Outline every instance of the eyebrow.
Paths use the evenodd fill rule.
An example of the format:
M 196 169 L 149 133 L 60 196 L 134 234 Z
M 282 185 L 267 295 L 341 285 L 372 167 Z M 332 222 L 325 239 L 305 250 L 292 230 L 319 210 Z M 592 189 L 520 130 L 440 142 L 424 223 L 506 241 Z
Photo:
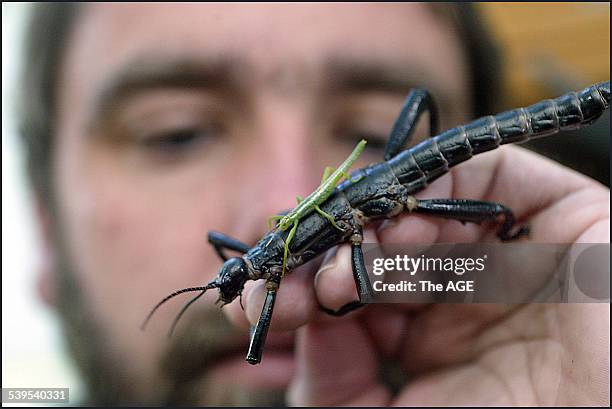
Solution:
M 335 91 L 344 92 L 359 91 L 363 92 L 374 91 L 387 92 L 407 95 L 410 89 L 418 87 L 428 89 L 434 96 L 441 107 L 448 106 L 452 99 L 448 92 L 437 85 L 436 78 L 432 76 L 431 70 L 417 64 L 387 63 L 378 61 L 343 59 L 331 59 L 326 66 L 330 85 Z
M 232 56 L 202 58 L 198 59 L 151 56 L 145 57 L 141 56 L 128 63 L 103 83 L 94 100 L 93 111 L 88 122 L 88 129 L 93 129 L 112 115 L 125 101 L 141 92 L 155 89 L 172 88 L 215 90 L 238 95 L 247 86 L 244 73 L 248 64 L 239 58 Z M 329 91 L 333 93 L 378 91 L 406 95 L 410 89 L 418 86 L 426 88 L 436 97 L 439 107 L 443 109 L 451 103 L 452 99 L 444 89 L 436 86 L 436 82 L 429 70 L 416 64 L 412 65 L 342 57 L 335 57 L 328 60 L 323 67 Z
M 207 89 L 231 92 L 239 92 L 244 76 L 240 76 L 239 69 L 242 65 L 238 59 L 232 57 L 224 58 L 212 58 L 205 61 L 181 58 L 177 59 L 144 58 L 140 57 L 134 60 L 126 65 L 107 80 L 96 94 L 93 110 L 89 123 L 90 129 L 106 119 L 124 102 L 131 97 L 141 92 L 154 89 L 167 88 L 199 89 L 203 90 Z

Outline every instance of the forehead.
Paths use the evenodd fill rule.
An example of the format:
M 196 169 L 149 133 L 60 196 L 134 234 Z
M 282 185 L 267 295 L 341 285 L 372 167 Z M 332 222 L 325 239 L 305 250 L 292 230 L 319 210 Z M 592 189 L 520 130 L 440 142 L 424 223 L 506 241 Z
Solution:
M 199 48 L 244 51 L 249 50 L 251 54 L 256 55 L 276 49 L 286 49 L 299 41 L 303 48 L 294 51 L 308 53 L 319 49 L 323 45 L 348 47 L 350 49 L 380 46 L 380 40 L 386 40 L 387 45 L 405 49 L 406 41 L 418 41 L 424 38 L 410 38 L 426 30 L 430 32 L 434 18 L 424 4 L 244 4 L 96 4 L 87 6 L 81 22 L 81 28 L 89 27 L 88 31 L 101 41 L 109 41 L 127 48 L 152 40 L 160 47 L 170 46 L 176 49 L 188 49 Z
M 101 77 L 131 63 L 134 59 L 175 58 L 196 58 L 204 61 L 231 56 L 252 70 L 250 74 L 263 76 L 288 70 L 312 73 L 333 59 L 361 60 L 374 61 L 382 65 L 408 65 L 420 62 L 424 76 L 431 75 L 430 69 L 442 58 L 446 60 L 461 59 L 453 32 L 437 18 L 422 3 L 406 4 L 107 4 L 91 4 L 85 7 L 76 28 L 68 60 L 72 78 Z M 444 77 L 443 67 L 436 69 Z

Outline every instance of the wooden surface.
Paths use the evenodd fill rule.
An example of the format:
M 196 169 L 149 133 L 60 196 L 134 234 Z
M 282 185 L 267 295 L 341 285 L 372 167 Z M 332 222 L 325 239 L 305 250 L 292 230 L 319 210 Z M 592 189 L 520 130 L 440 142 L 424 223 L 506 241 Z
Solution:
M 524 106 L 541 99 L 554 96 L 572 89 L 578 89 L 610 78 L 610 3 L 478 3 L 477 6 L 487 20 L 488 26 L 495 35 L 504 55 L 504 88 L 507 106 Z

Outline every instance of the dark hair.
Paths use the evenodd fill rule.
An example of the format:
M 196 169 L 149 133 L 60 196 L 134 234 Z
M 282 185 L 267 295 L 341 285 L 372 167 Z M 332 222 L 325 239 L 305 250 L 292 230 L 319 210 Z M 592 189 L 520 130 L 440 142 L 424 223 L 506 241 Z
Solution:
M 452 24 L 458 32 L 468 66 L 469 78 L 467 79 L 472 99 L 472 113 L 474 118 L 497 113 L 502 105 L 500 98 L 502 94 L 502 55 L 491 34 L 486 22 L 480 15 L 472 3 L 459 3 L 448 9 L 451 15 Z M 442 4 L 438 3 L 430 5 L 434 10 Z
M 51 171 L 57 102 L 56 92 L 59 73 L 71 30 L 77 18 L 79 3 L 41 3 L 34 5 L 27 30 L 21 84 L 20 104 L 18 114 L 19 131 L 26 146 L 26 162 L 30 180 L 37 197 L 51 205 L 53 176 Z M 468 3 L 452 4 L 438 4 L 428 5 L 435 14 L 447 19 L 457 32 L 465 53 L 470 73 L 468 83 L 472 92 L 473 113 L 475 117 L 495 113 L 499 95 L 499 55 L 492 39 L 473 5 Z
M 78 3 L 58 3 L 40 3 L 33 5 L 25 36 L 25 46 L 18 98 L 18 128 L 26 150 L 26 164 L 29 178 L 36 195 L 47 203 L 52 196 L 52 183 L 51 160 L 53 156 L 53 139 L 57 105 L 56 91 L 64 50 L 77 13 Z

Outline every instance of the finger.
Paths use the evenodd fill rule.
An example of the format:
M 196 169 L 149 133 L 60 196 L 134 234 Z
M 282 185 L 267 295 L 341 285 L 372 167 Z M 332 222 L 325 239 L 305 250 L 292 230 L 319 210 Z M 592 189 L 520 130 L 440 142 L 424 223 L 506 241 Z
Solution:
M 245 309 L 243 311 L 243 306 L 246 306 L 245 301 L 255 288 L 263 285 L 263 280 L 258 281 L 247 281 L 242 296 L 242 306 L 241 304 L 239 299 L 235 300 L 231 303 L 224 306 L 222 310 L 233 325 L 247 330 L 251 325 L 246 315 Z
M 359 300 L 358 294 L 352 270 L 351 257 L 351 247 L 348 245 L 340 245 L 333 255 L 325 260 L 315 276 L 314 282 L 316 298 L 320 306 L 336 311 L 346 304 Z M 375 232 L 369 228 L 364 231 L 364 242 L 369 243 L 376 244 L 377 240 Z
M 571 210 L 573 214 L 587 219 L 594 214 L 587 208 L 591 203 L 588 198 L 597 190 L 603 195 L 610 193 L 596 182 L 586 177 L 532 152 L 513 146 L 507 146 L 497 150 L 483 154 L 455 168 L 422 191 L 415 194 L 419 198 L 462 198 L 495 202 L 505 205 L 513 211 L 518 221 L 529 221 L 532 225 L 532 240 L 541 241 L 563 237 L 563 241 L 568 241 L 573 238 L 588 225 L 579 220 L 575 223 L 559 223 L 559 217 L 566 211 Z M 382 243 L 410 243 L 421 238 L 423 242 L 472 242 L 494 237 L 498 228 L 497 223 L 467 224 L 437 217 L 405 213 L 389 222 L 384 223 L 379 230 L 379 238 Z M 565 201 L 564 207 L 561 207 L 552 212 L 542 213 Z M 578 203 L 576 195 L 582 195 L 582 201 Z M 568 231 L 568 226 L 573 228 Z
M 572 170 L 562 166 L 540 155 L 515 146 L 506 146 L 497 150 L 486 153 L 453 169 L 452 176 L 452 197 L 492 201 L 501 203 L 511 208 L 519 218 L 528 215 L 533 212 L 547 207 L 571 193 L 589 186 L 598 185 L 596 182 Z
M 335 311 L 344 305 L 354 301 L 358 300 L 358 296 L 351 270 L 350 246 L 346 245 L 342 245 L 337 248 L 335 256 L 326 262 L 319 270 L 315 276 L 314 284 L 315 288 L 316 298 L 321 306 Z
M 556 243 L 571 243 L 575 242 L 592 227 L 599 225 L 607 225 L 609 230 L 610 198 L 610 191 L 602 186 L 592 185 L 572 192 L 560 198 L 542 210 L 532 215 L 529 221 L 532 230 L 531 239 L 537 242 Z M 600 234 L 596 240 L 590 242 L 600 242 L 609 240 L 609 235 Z
M 399 358 L 407 372 L 417 374 L 439 368 L 443 366 L 461 363 L 473 359 L 500 339 L 492 338 L 486 341 L 477 341 L 487 331 L 493 328 L 514 311 L 519 309 L 521 305 L 485 304 L 431 304 L 410 318 L 405 335 L 403 349 Z
M 378 304 L 369 306 L 364 312 L 363 316 L 359 318 L 364 325 L 380 357 L 384 359 L 396 359 L 404 346 L 407 332 L 412 318 L 412 314 L 406 314 L 406 311 L 397 309 L 395 304 Z M 415 310 L 424 306 L 415 306 Z
M 378 363 L 376 354 L 364 330 L 352 318 L 343 318 L 330 323 L 311 323 L 298 330 L 295 357 L 295 375 L 287 393 L 290 404 L 298 406 L 320 406 L 335 405 L 366 406 L 383 405 L 389 402 L 390 392 L 377 381 Z
M 312 273 L 307 265 L 285 276 L 281 281 L 277 294 L 270 329 L 274 331 L 282 331 L 296 329 L 312 319 L 318 307 L 315 301 L 314 296 Z M 244 311 L 241 310 L 239 303 L 235 302 L 226 307 L 228 316 L 232 322 L 243 327 L 255 325 L 259 319 L 266 295 L 265 280 L 259 280 L 243 290 L 243 297 Z

